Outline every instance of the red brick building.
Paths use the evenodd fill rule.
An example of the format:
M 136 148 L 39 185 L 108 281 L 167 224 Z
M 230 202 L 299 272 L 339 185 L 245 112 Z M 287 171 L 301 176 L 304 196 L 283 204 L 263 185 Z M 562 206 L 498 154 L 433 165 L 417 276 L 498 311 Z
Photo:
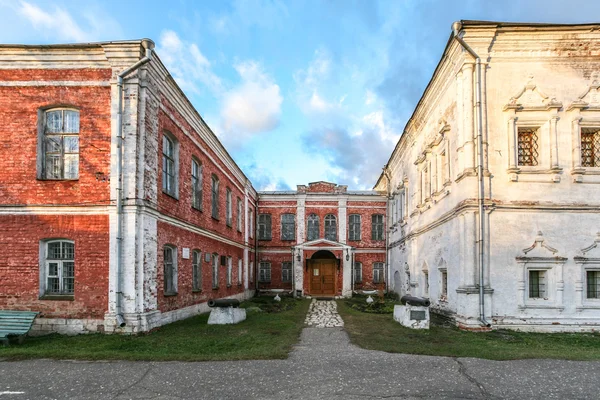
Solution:
M 345 187 L 322 182 L 299 187 L 297 192 L 258 193 L 186 97 L 152 49 L 154 44 L 150 40 L 40 46 L 0 45 L 0 143 L 4 156 L 0 160 L 0 242 L 8 253 L 0 262 L 0 309 L 39 310 L 35 331 L 82 332 L 140 332 L 208 310 L 207 299 L 227 297 L 242 299 L 253 295 L 256 287 L 294 290 L 295 294 L 348 295 L 363 282 L 385 281 L 385 230 L 386 199 L 373 192 L 349 192 Z M 267 241 L 267 214 L 271 220 Z M 256 241 L 255 227 L 261 237 Z

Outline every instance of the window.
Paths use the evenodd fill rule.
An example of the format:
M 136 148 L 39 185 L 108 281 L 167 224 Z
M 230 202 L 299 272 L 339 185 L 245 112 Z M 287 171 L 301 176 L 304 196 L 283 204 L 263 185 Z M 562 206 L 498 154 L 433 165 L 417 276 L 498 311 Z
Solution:
M 238 277 L 237 275 L 238 280 L 237 281 L 238 285 L 242 285 L 243 264 L 242 259 L 241 258 L 238 261 Z
M 230 227 L 232 226 L 232 193 L 230 188 L 226 188 L 226 225 Z
M 336 218 L 334 215 L 330 214 L 326 215 L 324 221 L 325 233 L 324 237 L 328 240 L 335 241 L 337 240 L 337 223 Z
M 291 282 L 292 280 L 292 262 L 283 262 L 282 265 L 282 276 L 281 281 L 285 283 L 286 282 Z
M 351 214 L 349 217 L 349 235 L 348 240 L 353 241 L 357 241 L 361 240 L 361 216 L 357 214 Z
M 379 214 L 374 214 L 376 215 L 372 215 L 372 240 L 383 240 L 384 230 L 383 215 Z
M 529 298 L 546 298 L 546 271 L 540 270 L 529 270 Z
M 447 270 L 441 270 L 441 297 L 442 301 L 447 299 L 448 289 L 448 277 Z
M 253 282 L 254 274 L 254 266 L 253 261 L 250 262 L 249 275 L 250 275 L 249 278 L 250 282 Z
M 594 271 L 590 270 L 586 272 L 587 299 L 600 299 L 600 271 L 596 270 Z
M 45 243 L 45 252 L 44 256 L 45 260 L 43 270 L 45 274 L 43 282 L 45 286 L 42 290 L 42 295 L 74 295 L 74 269 L 75 265 L 74 254 L 74 242 L 63 240 L 53 240 Z
M 164 192 L 174 197 L 177 195 L 177 150 L 176 141 L 165 132 L 163 135 L 163 160 L 162 187 Z
M 271 282 L 271 264 L 268 262 L 260 262 L 259 267 L 259 282 L 264 282 L 268 283 Z
M 253 226 L 254 220 L 253 215 L 253 211 L 250 207 L 248 210 L 249 226 L 249 237 L 252 238 L 253 238 L 254 234 L 254 224 Z
M 219 278 L 218 274 L 219 260 L 219 255 L 215 253 L 212 258 L 212 285 L 213 289 L 217 289 L 219 286 Z
M 538 128 L 526 127 L 518 127 L 518 166 L 538 166 Z
M 581 162 L 582 167 L 600 167 L 600 128 L 581 128 Z
M 242 202 L 240 198 L 237 198 L 237 230 L 240 232 L 242 232 Z
M 383 273 L 384 271 L 384 263 L 380 262 L 377 262 L 373 264 L 373 283 L 383 283 L 384 281 Z
M 295 214 L 283 214 L 281 217 L 281 240 L 295 240 Z
M 191 185 L 192 197 L 192 207 L 199 210 L 202 210 L 202 183 L 203 185 L 202 176 L 202 166 L 197 160 L 193 159 L 192 162 Z
M 307 241 L 310 241 L 315 240 L 319 238 L 319 232 L 320 228 L 319 217 L 315 214 L 310 214 L 307 219 Z
M 362 283 L 362 263 L 358 262 L 355 262 L 354 265 L 354 282 L 357 283 Z
M 228 256 L 227 259 L 227 285 L 229 288 L 232 284 L 232 257 Z
M 444 151 L 439 154 L 440 160 L 439 159 L 440 167 L 440 186 L 437 190 L 441 190 L 441 186 L 443 186 L 448 180 L 448 175 L 447 170 L 448 168 L 447 163 L 446 152 Z
M 219 219 L 219 180 L 217 176 L 216 175 L 212 175 L 212 195 L 211 199 L 212 211 L 212 218 Z
M 427 297 L 429 294 L 429 273 L 426 271 L 424 271 L 424 293 Z
M 258 219 L 258 240 L 271 240 L 271 214 L 259 214 Z
M 192 254 L 192 291 L 202 291 L 202 275 L 201 256 L 201 252 L 198 250 L 194 250 Z
M 176 248 L 168 245 L 164 247 L 164 257 L 163 261 L 164 269 L 164 295 L 170 295 L 177 294 L 177 255 Z
M 79 112 L 75 110 L 63 109 L 53 109 L 44 112 L 44 119 L 42 141 L 42 179 L 60 179 L 71 180 L 78 179 L 79 175 Z

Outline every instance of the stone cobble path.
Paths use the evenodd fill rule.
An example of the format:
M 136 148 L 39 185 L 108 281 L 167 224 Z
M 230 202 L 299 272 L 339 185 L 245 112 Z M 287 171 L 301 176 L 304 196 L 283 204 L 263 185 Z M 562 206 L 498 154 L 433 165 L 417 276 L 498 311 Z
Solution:
M 310 305 L 308 313 L 305 322 L 309 327 L 326 328 L 343 327 L 344 323 L 337 311 L 337 305 L 335 301 L 331 300 L 319 300 L 313 299 Z

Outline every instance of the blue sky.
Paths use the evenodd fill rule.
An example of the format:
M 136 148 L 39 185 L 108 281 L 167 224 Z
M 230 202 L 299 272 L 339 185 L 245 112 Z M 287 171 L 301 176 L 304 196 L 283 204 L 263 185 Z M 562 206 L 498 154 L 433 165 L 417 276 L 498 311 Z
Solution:
M 352 189 L 369 189 L 373 186 L 431 76 L 450 34 L 451 22 L 461 19 L 531 22 L 575 23 L 600 21 L 600 1 L 529 0 L 515 1 L 467 0 L 460 2 L 420 0 L 371 1 L 331 0 L 290 0 L 138 1 L 0 0 L 0 43 L 43 44 L 150 38 L 156 42 L 158 54 L 199 112 L 259 190 L 285 190 L 313 181 L 326 180 L 348 185 Z

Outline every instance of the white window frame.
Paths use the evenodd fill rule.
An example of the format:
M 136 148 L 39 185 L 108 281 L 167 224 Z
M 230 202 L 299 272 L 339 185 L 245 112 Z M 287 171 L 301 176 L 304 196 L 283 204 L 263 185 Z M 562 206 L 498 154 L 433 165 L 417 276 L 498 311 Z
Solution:
M 192 203 L 192 207 L 198 210 L 202 211 L 203 207 L 203 174 L 202 176 L 203 168 L 202 163 L 195 158 L 192 158 L 191 181 Z
M 281 273 L 282 273 L 281 278 L 281 282 L 284 283 L 291 283 L 292 281 L 292 277 L 293 263 L 290 261 L 284 261 L 286 262 L 282 262 Z
M 67 239 L 48 239 L 40 241 L 40 298 L 56 297 L 65 298 L 74 298 L 76 265 L 75 262 L 75 242 Z M 49 258 L 49 245 L 60 242 L 61 254 L 59 258 Z M 58 291 L 50 291 L 48 281 L 51 278 L 59 278 Z M 73 245 L 73 257 L 71 258 L 65 256 L 64 244 Z M 73 263 L 73 276 L 65 276 L 66 263 Z M 69 284 L 64 279 L 73 279 L 73 286 L 72 291 L 64 287 Z M 50 264 L 56 264 L 56 275 L 50 276 Z
M 439 288 L 440 286 L 440 301 L 448 301 L 448 272 L 446 268 L 441 268 L 443 269 L 439 269 L 440 275 Z
M 201 251 L 196 249 L 192 253 L 192 291 L 197 292 L 202 291 L 202 256 Z
M 168 244 L 163 247 L 163 292 L 165 296 L 174 295 L 178 294 L 178 256 L 177 247 Z M 167 261 L 166 257 L 167 253 L 167 249 L 171 254 L 171 265 L 169 269 L 167 267 Z M 170 271 L 171 275 L 170 280 L 171 283 L 170 287 L 167 287 L 168 284 L 167 275 Z
M 337 229 L 338 228 L 337 223 L 337 217 L 333 214 L 327 214 L 324 219 L 324 237 L 326 240 L 337 241 L 338 234 Z
M 232 265 L 232 258 L 231 256 L 227 256 L 227 287 L 231 287 L 232 285 L 232 276 L 233 272 Z
M 384 215 L 382 214 L 373 214 L 371 215 L 372 225 L 372 232 L 371 239 L 375 241 L 379 241 L 384 240 L 385 236 L 384 237 L 385 233 Z M 380 219 L 380 221 L 376 221 L 376 219 Z M 376 235 L 380 232 L 380 236 Z
M 248 213 L 249 229 L 249 233 L 248 231 L 249 236 L 251 239 L 254 238 L 254 225 L 253 210 L 252 208 L 248 208 Z
M 383 262 L 375 262 L 374 261 L 372 270 L 373 276 L 373 283 L 377 284 L 384 283 L 385 281 L 384 272 L 385 266 Z
M 260 262 L 259 265 L 259 282 L 262 283 L 270 283 L 271 281 L 271 263 L 269 262 Z
M 80 110 L 68 107 L 54 107 L 56 108 L 40 109 L 38 115 L 38 178 L 45 180 L 79 180 L 80 141 Z M 61 111 L 61 130 L 54 132 L 47 132 L 47 128 L 48 114 Z M 77 129 L 69 132 L 65 129 L 65 112 L 77 113 Z M 48 154 L 53 154 L 59 158 L 59 171 L 55 174 L 51 174 L 48 159 Z M 76 173 L 67 176 L 65 169 L 65 164 L 66 156 L 76 161 Z M 77 142 L 76 150 L 66 151 L 65 144 L 65 139 L 70 139 Z M 47 151 L 49 143 L 56 143 L 55 151 Z
M 312 213 L 307 216 L 307 241 L 311 241 L 319 239 L 320 235 L 320 219 L 318 215 L 314 213 Z
M 238 232 L 242 232 L 243 216 L 242 200 L 238 196 L 237 201 L 237 228 Z
M 162 151 L 162 191 L 171 197 L 178 198 L 179 184 L 179 141 L 170 133 L 164 130 L 163 134 Z M 166 148 L 169 143 L 170 145 L 172 152 L 166 153 L 167 149 Z M 169 173 L 169 163 L 172 163 L 172 174 Z
M 218 289 L 219 287 L 219 256 L 217 253 L 213 253 L 212 258 L 212 288 L 214 289 Z
M 231 190 L 228 186 L 226 189 L 226 225 L 229 227 L 233 226 L 232 225 L 233 216 L 232 209 L 232 192 Z
M 349 219 L 348 228 L 349 226 L 348 235 L 348 241 L 360 241 L 362 234 L 361 230 L 362 226 L 362 216 L 359 214 L 349 214 Z M 359 221 L 353 221 L 353 217 L 358 220 Z

